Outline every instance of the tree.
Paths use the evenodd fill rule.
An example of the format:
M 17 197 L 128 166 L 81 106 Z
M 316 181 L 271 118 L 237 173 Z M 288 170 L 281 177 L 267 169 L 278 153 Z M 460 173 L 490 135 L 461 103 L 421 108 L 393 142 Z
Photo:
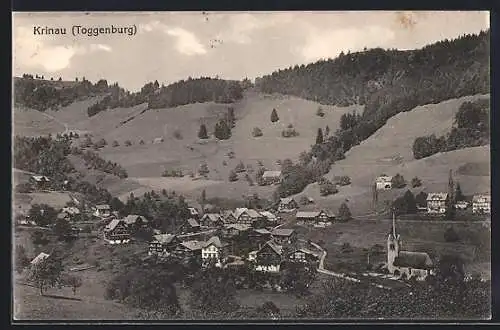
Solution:
M 230 127 L 234 127 L 235 125 L 235 121 L 236 121 L 234 113 L 234 109 L 233 107 L 229 107 L 228 109 L 227 118 L 228 124 Z
M 398 173 L 396 175 L 392 177 L 391 184 L 392 182 L 392 187 L 398 189 L 403 188 L 407 185 L 406 184 L 404 177 Z
M 206 191 L 207 190 L 203 189 L 200 196 L 200 204 L 202 212 L 203 213 L 204 213 L 206 202 L 207 204 Z
M 38 226 L 47 226 L 53 223 L 57 216 L 57 211 L 52 207 L 46 204 L 33 204 L 28 213 L 30 220 L 35 222 Z
M 322 144 L 323 142 L 323 136 L 322 129 L 320 128 L 318 128 L 316 140 L 316 144 Z
M 81 287 L 82 285 L 82 280 L 80 277 L 73 275 L 68 275 L 64 280 L 66 286 L 67 286 L 71 287 L 74 295 L 76 295 L 77 289 Z
M 441 256 L 438 262 L 436 272 L 436 277 L 441 280 L 449 280 L 457 282 L 463 282 L 465 271 L 464 267 L 465 265 L 464 261 L 459 255 L 451 254 L 448 254 Z
M 126 145 L 127 147 L 132 145 L 132 142 L 130 140 L 126 140 L 124 143 L 125 147 Z
M 118 141 L 114 140 L 116 141 L 113 141 L 112 146 L 113 147 L 118 147 L 119 145 Z
M 230 138 L 231 136 L 231 129 L 227 122 L 225 120 L 221 120 L 216 124 L 214 134 L 217 139 L 222 140 L 226 140 Z
M 325 129 L 325 138 L 329 137 L 330 133 L 330 129 L 328 125 L 327 125 Z
M 457 182 L 455 190 L 455 201 L 461 201 L 465 200 L 465 197 L 462 192 L 461 187 L 459 182 Z
M 324 111 L 321 106 L 319 107 L 318 108 L 316 112 L 316 115 L 320 117 L 324 117 L 325 115 Z
M 421 180 L 417 177 L 413 177 L 415 178 L 412 178 L 411 182 L 411 186 L 414 188 L 421 186 L 422 184 Z
M 279 118 L 277 112 L 275 108 L 274 107 L 271 113 L 271 122 L 274 122 L 272 123 L 279 121 Z
M 228 178 L 230 182 L 233 182 L 238 180 L 238 177 L 235 171 L 233 170 L 231 170 L 229 174 L 229 177 Z
M 209 172 L 210 172 L 207 164 L 206 163 L 202 163 L 202 165 L 201 163 L 198 171 L 201 176 L 206 177 L 207 177 Z
M 111 210 L 120 212 L 121 211 L 122 211 L 125 206 L 125 205 L 121 200 L 116 197 L 113 197 L 109 203 Z
M 344 201 L 340 206 L 338 211 L 338 215 L 337 217 L 339 221 L 347 221 L 353 218 L 350 211 L 346 203 Z
M 206 126 L 204 125 L 206 124 L 201 124 L 199 129 L 198 136 L 201 139 L 208 139 L 208 135 Z
M 59 237 L 57 239 L 62 240 L 67 239 L 71 232 L 72 228 L 71 229 L 71 225 L 68 220 L 62 219 L 57 219 L 53 228 L 54 234 Z
M 40 295 L 43 295 L 45 291 L 48 287 L 54 287 L 59 284 L 61 279 L 61 275 L 63 268 L 62 263 L 60 259 L 51 255 L 43 260 L 33 265 L 32 264 L 31 272 L 28 278 L 38 287 L 40 291 Z
M 417 206 L 415 198 L 413 194 L 410 190 L 406 190 L 408 191 L 402 196 L 394 200 L 392 207 L 396 213 L 397 214 L 412 214 L 416 213 L 417 209 Z
M 48 242 L 48 240 L 41 231 L 36 231 L 31 234 L 31 239 L 34 245 L 46 245 Z
M 335 184 L 330 181 L 325 179 L 326 180 L 323 180 L 319 183 L 320 193 L 321 196 L 326 196 L 337 193 L 339 191 L 338 190 Z
M 342 186 L 345 186 L 351 184 L 351 180 L 349 176 L 345 175 L 343 176 L 335 177 L 335 179 L 336 183 Z
M 236 165 L 235 170 L 235 172 L 238 173 L 244 172 L 246 170 L 245 167 L 244 163 L 241 161 Z
M 258 127 L 254 127 L 253 131 L 252 132 L 252 136 L 254 137 L 258 137 L 263 136 L 263 134 L 262 130 Z
M 30 260 L 28 258 L 26 254 L 25 248 L 21 245 L 16 245 L 15 252 L 15 261 L 14 266 L 17 272 L 21 274 L 24 269 L 24 268 L 30 264 Z
M 424 207 L 427 205 L 427 193 L 423 191 L 420 192 L 420 193 L 416 195 L 415 199 L 417 206 Z

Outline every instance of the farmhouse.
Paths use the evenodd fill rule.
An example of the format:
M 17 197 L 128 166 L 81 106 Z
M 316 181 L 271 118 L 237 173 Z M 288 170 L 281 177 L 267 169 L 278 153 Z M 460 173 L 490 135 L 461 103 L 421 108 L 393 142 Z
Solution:
M 189 258 L 194 258 L 200 261 L 201 261 L 201 256 L 202 256 L 201 252 L 206 243 L 207 242 L 195 240 L 189 240 L 191 241 L 186 241 L 182 242 L 178 245 L 177 246 L 175 250 L 175 254 L 180 257 Z
M 392 234 L 391 232 L 388 236 L 387 243 L 387 268 L 390 273 L 399 276 L 404 276 L 408 279 L 414 277 L 418 280 L 424 280 L 428 275 L 433 273 L 433 263 L 428 254 L 424 252 L 401 251 L 401 242 L 400 235 L 396 233 L 395 218 L 393 214 Z
M 276 222 L 278 219 L 275 214 L 271 213 L 273 212 L 265 211 L 261 211 L 260 213 L 267 221 L 272 222 Z
M 221 212 L 221 216 L 225 224 L 226 223 L 234 223 L 236 222 L 236 218 L 231 210 L 225 210 Z
M 114 219 L 104 228 L 104 240 L 111 244 L 115 244 L 126 243 L 130 242 L 130 232 L 124 220 L 118 219 Z
M 446 193 L 429 193 L 426 200 L 427 200 L 427 212 L 430 214 L 444 214 L 446 211 L 448 198 L 448 194 Z
M 297 235 L 294 229 L 275 228 L 277 229 L 272 230 L 271 234 L 272 238 L 275 243 L 280 245 L 288 243 L 290 244 L 296 241 Z
M 281 183 L 282 179 L 282 175 L 281 171 L 265 171 L 262 176 L 263 183 L 266 185 L 276 184 Z
M 43 252 L 42 252 L 34 258 L 30 263 L 31 265 L 35 265 L 41 262 L 50 256 L 50 255 Z
M 292 198 L 281 198 L 278 207 L 278 212 L 290 212 L 298 208 L 299 207 L 297 202 Z
M 237 208 L 234 214 L 237 223 L 242 224 L 251 225 L 258 221 L 261 221 L 265 219 L 265 217 L 255 210 L 253 209 L 241 208 Z
M 250 244 L 251 242 L 253 246 L 259 246 L 259 245 L 269 241 L 271 238 L 271 232 L 264 228 L 260 228 L 258 229 L 254 229 L 249 232 L 249 238 Z
M 249 259 L 255 261 L 255 270 L 264 272 L 277 273 L 280 271 L 280 267 L 282 260 L 282 246 L 278 245 L 271 241 L 269 241 L 257 251 L 254 251 L 249 254 Z
M 219 227 L 223 226 L 224 222 L 222 216 L 218 213 L 208 213 L 204 214 L 200 221 L 200 225 L 206 227 Z
M 109 205 L 107 204 L 103 204 L 101 205 L 97 205 L 95 206 L 93 215 L 99 217 L 109 217 L 111 214 L 111 209 Z
M 223 264 L 227 255 L 227 248 L 229 245 L 221 242 L 218 236 L 213 236 L 205 243 L 201 250 L 202 256 L 202 265 L 206 267 L 213 262 L 216 267 L 222 267 Z
M 315 263 L 319 261 L 319 257 L 318 254 L 308 249 L 304 248 L 301 248 L 293 250 L 289 253 L 288 253 L 286 257 L 288 261 L 294 262 L 309 263 Z
M 199 216 L 200 216 L 198 211 L 197 209 L 193 207 L 189 207 L 188 210 L 190 214 L 190 217 L 196 220 L 199 220 Z
M 48 188 L 50 181 L 50 179 L 46 176 L 36 175 L 34 175 L 30 177 L 29 182 L 37 189 L 44 189 Z
M 465 201 L 457 201 L 454 205 L 454 206 L 456 209 L 460 209 L 463 210 L 468 208 L 469 206 L 469 202 Z
M 198 222 L 194 219 L 193 218 L 189 218 L 183 226 L 182 225 L 181 232 L 196 232 L 200 230 L 200 226 Z
M 491 212 L 491 196 L 489 195 L 474 195 L 472 201 L 472 207 L 473 213 L 484 214 L 490 214 Z
M 175 248 L 180 242 L 176 236 L 172 234 L 161 234 L 159 235 L 155 235 L 149 245 L 148 255 L 168 256 Z
M 296 213 L 296 220 L 305 224 L 317 224 L 321 222 L 326 223 L 331 221 L 333 217 L 326 213 L 326 212 L 322 210 L 320 211 L 300 211 Z
M 144 216 L 138 215 L 128 215 L 123 219 L 126 224 L 131 231 L 132 232 L 138 230 L 138 229 L 146 227 L 148 223 L 148 221 Z
M 392 189 L 392 176 L 388 176 L 384 174 L 376 178 L 376 189 L 379 190 L 388 190 Z
M 241 224 L 235 223 L 237 224 L 226 224 L 223 229 L 223 235 L 228 238 L 231 237 L 237 236 L 244 232 L 248 231 L 251 227 L 249 225 Z

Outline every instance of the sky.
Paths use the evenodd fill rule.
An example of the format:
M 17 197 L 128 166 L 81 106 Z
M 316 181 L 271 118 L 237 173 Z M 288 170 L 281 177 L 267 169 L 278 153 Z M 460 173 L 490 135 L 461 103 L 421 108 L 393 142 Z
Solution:
M 103 78 L 109 83 L 116 82 L 130 91 L 137 91 L 147 82 L 157 80 L 165 85 L 183 79 L 205 76 L 233 79 L 254 78 L 291 66 L 310 63 L 321 59 L 334 58 L 342 51 L 346 53 L 374 47 L 405 49 L 415 49 L 446 38 L 451 39 L 467 33 L 476 33 L 489 28 L 489 12 L 444 12 L 410 12 L 366 11 L 362 12 L 210 12 L 52 13 L 13 13 L 13 75 L 19 76 L 25 73 L 37 74 L 67 80 L 84 77 L 93 82 Z M 103 34 L 96 36 L 81 34 L 73 35 L 72 30 L 75 25 L 83 27 L 134 27 L 135 34 Z M 42 35 L 35 33 L 35 27 L 66 28 L 66 35 Z

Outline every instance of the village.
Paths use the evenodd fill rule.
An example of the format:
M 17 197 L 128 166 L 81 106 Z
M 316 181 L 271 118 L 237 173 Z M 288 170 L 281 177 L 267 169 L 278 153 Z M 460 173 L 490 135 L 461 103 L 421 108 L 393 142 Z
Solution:
M 334 269 L 325 269 L 323 264 L 327 251 L 318 243 L 301 237 L 297 228 L 334 228 L 336 224 L 348 221 L 352 218 L 347 206 L 337 215 L 323 209 L 314 209 L 314 199 L 300 202 L 291 197 L 280 199 L 278 203 L 267 209 L 239 208 L 214 212 L 206 207 L 197 208 L 192 206 L 188 207 L 189 216 L 183 224 L 171 232 L 163 232 L 157 228 L 153 228 L 151 221 L 141 214 L 129 214 L 122 216 L 108 204 L 92 205 L 80 203 L 76 198 L 61 209 L 50 227 L 54 228 L 55 221 L 62 221 L 68 224 L 65 235 L 71 239 L 78 239 L 82 229 L 82 224 L 73 220 L 85 213 L 92 219 L 90 223 L 101 224 L 99 237 L 105 244 L 119 248 L 136 240 L 144 240 L 144 236 L 139 237 L 138 233 L 150 232 L 144 251 L 144 260 L 153 258 L 159 262 L 170 260 L 178 260 L 203 269 L 212 267 L 229 268 L 249 267 L 256 272 L 278 275 L 289 265 L 355 281 L 360 280 L 338 272 Z M 402 250 L 395 212 L 386 212 L 386 218 L 393 222 L 388 229 L 387 241 L 379 243 L 386 246 L 386 257 L 384 262 L 370 268 L 370 277 L 380 277 L 397 281 L 415 279 L 421 281 L 426 279 L 429 274 L 434 274 L 436 263 L 427 253 Z M 488 215 L 490 211 L 491 196 L 487 195 L 473 195 L 469 202 L 461 198 L 450 205 L 450 196 L 453 192 L 428 193 L 424 205 L 418 205 L 418 213 L 441 222 L 450 206 L 457 210 L 472 212 L 473 215 Z M 50 178 L 43 176 L 32 176 L 29 181 L 33 188 L 42 191 L 50 192 Z M 375 179 L 374 187 L 376 191 L 392 190 L 392 178 L 384 174 Z M 263 173 L 268 184 L 279 184 L 281 175 L 278 170 L 271 173 Z M 38 226 L 37 222 L 18 214 L 16 218 L 18 226 Z M 51 253 L 47 251 L 39 254 L 30 262 L 31 268 L 49 257 Z M 367 275 L 367 269 L 359 269 L 359 274 Z M 281 290 L 280 285 L 274 284 L 273 289 Z

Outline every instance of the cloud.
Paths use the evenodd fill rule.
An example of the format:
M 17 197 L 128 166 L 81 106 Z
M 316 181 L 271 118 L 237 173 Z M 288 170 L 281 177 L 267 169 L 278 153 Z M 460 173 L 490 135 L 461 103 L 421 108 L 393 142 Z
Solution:
M 338 29 L 325 31 L 317 29 L 310 29 L 309 35 L 305 44 L 301 47 L 300 52 L 304 59 L 308 61 L 317 60 L 323 58 L 331 58 L 335 57 L 342 51 L 357 51 L 366 47 L 370 48 L 377 47 L 384 47 L 389 41 L 393 40 L 395 36 L 394 32 L 390 29 L 377 26 L 366 26 L 368 27 Z
M 176 38 L 176 42 L 175 47 L 177 51 L 185 55 L 191 56 L 196 55 L 201 55 L 207 52 L 204 45 L 200 43 L 197 37 L 192 33 L 184 29 L 179 27 L 174 27 L 176 28 L 171 28 L 166 31 L 167 34 Z
M 48 43 L 49 39 L 39 36 L 34 36 L 28 28 L 24 27 L 20 27 L 15 30 L 13 41 L 14 55 L 14 64 L 19 67 L 41 68 L 48 72 L 56 72 L 64 69 L 70 66 L 71 60 L 74 56 L 86 54 L 97 51 L 104 51 L 108 52 L 112 51 L 110 46 L 102 44 L 78 45 L 52 45 Z

